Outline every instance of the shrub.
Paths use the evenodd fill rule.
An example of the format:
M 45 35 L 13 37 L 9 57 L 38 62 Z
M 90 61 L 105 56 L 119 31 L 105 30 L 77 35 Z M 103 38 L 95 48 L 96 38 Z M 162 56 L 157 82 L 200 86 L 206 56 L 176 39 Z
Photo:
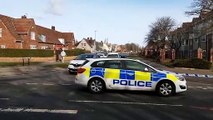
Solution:
M 54 56 L 54 54 L 53 50 L 44 50 L 38 49 L 34 50 L 30 49 L 0 49 L 0 57 L 50 57 Z
M 82 49 L 74 49 L 72 50 L 65 50 L 67 56 L 75 56 L 86 53 L 88 53 L 90 52 Z
M 172 62 L 171 65 L 171 66 L 176 67 L 184 67 L 191 68 L 206 69 L 210 69 L 212 65 L 212 63 L 208 61 L 202 59 L 198 59 L 196 58 L 194 59 L 178 59 Z

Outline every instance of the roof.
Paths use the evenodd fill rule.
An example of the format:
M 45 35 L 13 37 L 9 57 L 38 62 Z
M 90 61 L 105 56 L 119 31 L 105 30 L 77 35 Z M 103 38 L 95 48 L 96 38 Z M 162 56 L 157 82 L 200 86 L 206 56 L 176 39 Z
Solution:
M 95 40 L 89 39 L 85 39 L 85 40 L 91 48 L 94 46 Z
M 64 32 L 62 33 L 63 35 L 64 40 L 65 38 L 66 43 L 73 43 L 71 42 L 75 40 L 74 35 L 72 32 Z
M 96 41 L 91 38 L 83 38 L 81 41 L 76 43 L 75 46 L 78 46 L 84 39 L 88 45 L 92 48 L 94 46 L 95 42 Z
M 37 25 L 36 24 L 37 33 L 40 35 L 45 35 L 46 37 L 46 42 L 44 43 L 50 43 L 61 44 L 63 44 L 59 42 L 61 41 L 58 40 L 59 35 L 58 35 L 57 31 L 51 30 L 47 28 Z M 41 40 L 40 42 L 42 42 Z
M 45 35 L 46 37 L 46 43 L 49 43 L 62 44 L 58 39 L 59 38 L 63 38 L 65 41 L 65 43 L 72 43 L 72 42 L 74 39 L 74 34 L 70 32 L 64 33 L 60 32 L 47 28 L 37 25 L 36 24 L 37 33 L 40 35 Z M 41 40 L 40 42 L 42 42 Z
M 23 40 L 21 36 L 19 35 L 27 34 L 34 25 L 36 28 L 37 33 L 40 35 L 45 35 L 46 37 L 46 41 L 45 43 L 62 44 L 58 39 L 59 38 L 63 38 L 65 41 L 65 43 L 71 43 L 75 40 L 74 35 L 72 32 L 59 32 L 52 29 L 46 28 L 35 24 L 35 23 L 34 19 L 30 18 L 25 17 L 27 16 L 23 16 L 20 18 L 14 18 L 3 15 L 0 14 L 0 19 L 13 36 L 17 39 L 15 40 Z M 43 42 L 44 41 L 38 40 L 39 42 Z
M 16 29 L 14 23 L 15 19 L 7 16 L 3 15 L 0 14 L 0 21 L 1 19 L 3 23 L 10 32 L 16 39 L 17 40 L 22 40 L 21 36 L 18 35 L 16 31 Z
M 17 33 L 20 34 L 24 34 L 28 33 L 32 26 L 36 24 L 35 23 L 33 19 L 30 19 L 23 18 L 19 19 L 14 19 L 14 25 Z

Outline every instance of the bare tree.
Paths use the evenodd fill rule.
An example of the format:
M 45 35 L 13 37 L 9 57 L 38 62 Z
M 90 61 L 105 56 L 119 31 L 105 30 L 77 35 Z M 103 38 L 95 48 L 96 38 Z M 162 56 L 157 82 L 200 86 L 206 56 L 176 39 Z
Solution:
M 153 23 L 149 26 L 150 28 L 150 30 L 145 40 L 146 40 L 147 46 L 148 47 L 153 49 L 152 52 L 153 50 L 151 57 L 157 59 L 155 60 L 159 61 L 159 54 L 160 56 L 159 52 L 161 48 L 165 48 L 166 45 L 170 47 L 171 43 L 169 42 L 171 42 L 169 38 L 170 34 L 170 33 L 173 29 L 175 25 L 175 20 L 170 17 L 163 17 L 159 18 Z
M 213 0 L 193 0 L 193 1 L 190 7 L 191 10 L 185 12 L 186 15 L 200 15 L 200 13 L 205 12 L 209 12 L 213 10 Z
M 133 43 L 127 43 L 126 42 L 125 47 L 127 51 L 138 52 L 138 51 L 140 48 L 141 47 L 137 44 Z
M 175 25 L 175 20 L 170 17 L 160 17 L 162 18 L 158 18 L 155 22 L 150 25 L 150 30 L 148 34 L 147 33 L 146 41 L 148 46 L 154 46 L 158 48 L 156 49 L 162 48 L 166 45 L 168 38 L 169 34 L 173 29 L 173 28 Z

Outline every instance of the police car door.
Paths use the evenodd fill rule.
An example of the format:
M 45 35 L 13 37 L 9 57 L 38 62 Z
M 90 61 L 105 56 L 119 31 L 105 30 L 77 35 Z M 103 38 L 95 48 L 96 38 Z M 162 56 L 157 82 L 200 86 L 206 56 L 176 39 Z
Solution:
M 126 78 L 125 74 L 126 73 L 122 72 L 123 65 L 121 61 L 119 60 L 107 60 L 105 63 L 105 72 L 104 77 L 106 84 L 107 85 L 109 89 L 124 89 L 128 86 L 124 86 L 120 84 L 120 77 L 124 77 Z
M 147 69 L 150 69 L 146 67 L 149 67 L 139 62 L 131 60 L 125 60 L 124 63 L 125 68 L 126 72 L 126 76 L 127 80 L 128 80 L 127 85 L 130 90 L 151 90 L 152 88 L 151 76 L 151 72 Z

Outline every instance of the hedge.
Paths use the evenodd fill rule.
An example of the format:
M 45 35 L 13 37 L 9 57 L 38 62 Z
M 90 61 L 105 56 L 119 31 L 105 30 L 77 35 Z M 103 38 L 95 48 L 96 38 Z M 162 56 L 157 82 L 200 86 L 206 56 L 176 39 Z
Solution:
M 172 62 L 173 63 L 166 64 L 167 66 L 172 67 L 184 67 L 191 68 L 206 69 L 210 69 L 212 65 L 212 63 L 208 61 L 201 59 L 199 59 L 195 58 L 197 59 L 178 59 Z
M 50 57 L 54 56 L 54 51 L 52 50 L 48 50 L 34 49 L 36 50 L 32 49 L 34 50 L 30 49 L 0 49 L 0 57 Z
M 67 56 L 75 56 L 86 53 L 88 53 L 90 52 L 82 49 L 73 49 L 71 50 L 65 50 Z

